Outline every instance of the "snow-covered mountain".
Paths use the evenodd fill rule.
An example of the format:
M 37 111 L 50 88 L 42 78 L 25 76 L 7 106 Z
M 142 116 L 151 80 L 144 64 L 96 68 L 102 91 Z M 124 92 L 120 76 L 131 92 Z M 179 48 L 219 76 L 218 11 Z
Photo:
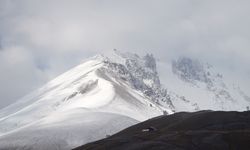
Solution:
M 226 110 L 245 110 L 250 103 L 250 98 L 238 87 L 228 85 L 224 80 L 222 75 L 217 73 L 211 66 L 189 58 L 181 58 L 175 61 L 169 67 L 168 65 L 160 67 L 160 78 L 157 68 L 157 63 L 153 56 L 149 54 L 143 57 L 130 53 L 122 53 L 116 50 L 111 55 L 107 56 L 99 55 L 84 61 L 83 63 L 56 78 L 41 88 L 0 111 L 0 149 L 16 148 L 27 149 L 70 149 L 92 141 L 98 140 L 115 133 L 127 127 L 150 118 L 164 114 L 169 114 L 180 111 L 194 111 L 203 109 Z M 160 79 L 164 79 L 162 84 Z
M 170 100 L 166 98 L 164 88 L 162 90 L 156 69 L 156 65 L 152 56 L 148 55 L 142 58 L 134 54 L 120 54 L 117 52 L 111 57 L 97 56 L 89 59 L 53 80 L 41 88 L 6 108 L 0 111 L 0 149 L 16 148 L 31 149 L 70 149 L 88 142 L 98 140 L 139 122 L 164 113 L 172 113 L 173 107 Z M 165 101 L 164 105 L 159 105 L 157 101 Z
M 180 99 L 175 100 L 175 96 L 171 98 L 171 100 L 174 106 L 176 111 L 188 111 L 209 109 L 214 110 L 222 110 L 227 111 L 231 110 L 242 111 L 248 110 L 250 105 L 250 98 L 240 87 L 240 85 L 226 79 L 223 74 L 214 67 L 208 63 L 204 63 L 196 59 L 192 59 L 187 57 L 181 57 L 176 60 L 172 61 L 171 65 L 162 66 L 160 71 L 164 71 L 163 73 L 164 77 L 162 78 L 164 84 L 170 92 L 178 93 L 174 95 L 177 95 Z M 189 107 L 190 105 L 196 108 Z

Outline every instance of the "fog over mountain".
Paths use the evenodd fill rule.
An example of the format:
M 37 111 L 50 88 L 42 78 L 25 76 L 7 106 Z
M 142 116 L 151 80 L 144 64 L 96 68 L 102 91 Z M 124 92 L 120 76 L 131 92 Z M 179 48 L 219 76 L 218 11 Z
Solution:
M 40 88 L 30 93 L 21 99 L 5 108 L 0 110 L 0 150 L 13 149 L 36 149 L 34 150 L 53 149 L 67 150 L 77 147 L 81 145 L 108 137 L 126 128 L 146 120 L 163 116 L 168 116 L 180 112 L 195 112 L 205 110 L 220 110 L 219 115 L 224 111 L 249 111 L 250 107 L 250 96 L 242 90 L 241 86 L 225 79 L 223 74 L 219 72 L 210 64 L 186 57 L 182 57 L 172 62 L 170 70 L 166 68 L 165 85 L 161 84 L 161 80 L 158 73 L 156 60 L 152 54 L 146 54 L 144 57 L 134 53 L 125 53 L 115 50 L 109 56 L 99 55 L 87 59 L 77 66 L 71 69 L 52 80 Z M 237 117 L 234 116 L 232 126 L 237 125 L 238 130 L 245 129 L 244 124 L 249 127 L 249 120 L 245 120 L 242 125 L 238 124 Z M 220 120 L 223 123 L 231 126 L 229 122 Z M 179 118 L 172 123 L 181 122 Z M 216 118 L 211 120 L 210 124 L 216 120 Z M 194 119 L 191 124 L 197 124 Z M 247 136 L 241 140 L 248 140 Z M 217 125 L 223 128 L 225 125 Z M 244 116 L 243 112 L 238 112 Z M 235 115 L 229 115 L 230 118 Z
M 0 109 L 8 105 L 41 86 L 58 75 L 79 64 L 85 59 L 98 54 L 109 54 L 114 48 L 125 52 L 134 52 L 140 54 L 152 53 L 157 60 L 158 71 L 163 85 L 171 82 L 167 78 L 168 72 L 165 70 L 171 70 L 173 60 L 186 57 L 206 63 L 210 64 L 220 72 L 227 81 L 232 81 L 236 84 L 240 84 L 241 89 L 249 95 L 250 55 L 250 29 L 249 11 L 250 2 L 245 0 L 206 0 L 202 1 L 190 0 L 159 0 L 155 1 L 147 0 L 107 1 L 87 0 L 83 1 L 79 0 L 0 0 L 0 7 Z M 188 72 L 194 76 L 198 72 Z M 196 79 L 204 80 L 199 75 Z

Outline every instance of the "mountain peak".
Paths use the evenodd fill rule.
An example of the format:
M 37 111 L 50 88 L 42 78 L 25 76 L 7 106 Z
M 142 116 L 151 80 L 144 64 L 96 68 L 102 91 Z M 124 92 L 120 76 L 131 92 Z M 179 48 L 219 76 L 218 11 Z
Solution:
M 181 57 L 178 59 L 173 61 L 172 64 L 173 73 L 177 74 L 180 78 L 186 81 L 192 82 L 193 81 L 208 82 L 207 76 L 204 64 L 199 61 L 200 60 L 193 59 L 186 57 Z
M 114 49 L 110 54 L 105 56 L 107 61 L 108 61 L 119 64 L 125 65 L 125 66 L 132 62 L 137 66 L 140 66 L 142 68 L 147 68 L 148 71 L 151 71 L 156 73 L 157 71 L 156 61 L 153 55 L 154 54 L 146 54 L 145 56 L 141 57 L 135 53 L 127 52 L 122 52 L 116 49 Z M 103 54 L 102 56 L 104 56 Z
M 181 79 L 182 83 L 188 85 L 184 92 L 189 90 L 193 92 L 191 89 L 195 91 L 199 91 L 198 94 L 190 94 L 188 93 L 183 95 L 187 95 L 193 99 L 197 99 L 199 96 L 203 99 L 208 99 L 206 100 L 215 104 L 211 105 L 212 109 L 227 110 L 244 110 L 245 105 L 250 105 L 246 103 L 248 103 L 248 99 L 243 92 L 243 93 L 237 89 L 234 88 L 233 84 L 227 84 L 232 82 L 227 82 L 221 73 L 218 73 L 216 69 L 211 65 L 207 63 L 202 62 L 199 60 L 186 57 L 181 57 L 172 62 L 172 73 L 178 77 L 178 79 Z M 198 104 L 204 108 L 208 108 L 209 103 L 204 105 L 206 101 L 197 101 Z M 183 88 L 184 90 L 184 85 Z
M 248 101 L 246 102 L 238 97 L 234 98 L 232 93 L 224 83 L 221 77 L 214 76 L 214 71 L 209 76 L 207 73 L 212 70 L 207 65 L 195 60 L 188 58 L 182 58 L 172 63 L 175 74 L 184 79 L 195 84 L 197 81 L 197 87 L 190 86 L 181 80 L 181 84 L 177 87 L 180 91 L 176 91 L 169 90 L 174 84 L 168 84 L 168 89 L 163 88 L 158 75 L 156 61 L 152 54 L 147 54 L 142 57 L 132 53 L 123 53 L 115 49 L 110 55 L 97 55 L 56 78 L 39 89 L 8 107 L 0 111 L 0 149 L 6 149 L 20 143 L 23 147 L 31 147 L 35 144 L 48 145 L 65 146 L 65 142 L 69 148 L 103 138 L 133 124 L 159 115 L 172 113 L 176 111 L 195 111 L 200 109 L 241 110 L 249 104 L 249 99 L 243 92 L 240 92 L 241 96 L 245 97 Z M 56 149 L 49 147 L 41 146 L 41 149 Z M 205 89 L 200 90 L 200 85 L 206 85 Z M 200 97 L 199 92 L 204 92 L 204 97 Z M 189 91 L 185 93 L 179 92 L 181 91 Z M 72 139 L 72 133 L 76 134 Z M 48 142 L 47 139 L 53 139 Z
M 164 106 L 173 110 L 173 107 L 169 98 L 167 95 L 167 90 L 162 87 L 157 70 L 156 61 L 153 55 L 151 54 L 147 54 L 143 57 L 138 56 L 137 54 L 131 53 L 125 52 L 127 53 L 123 53 L 117 50 L 114 50 L 114 53 L 110 56 L 108 58 L 106 62 L 105 60 L 106 65 L 111 72 L 120 78 L 128 82 L 132 87 L 141 92 L 152 101 Z

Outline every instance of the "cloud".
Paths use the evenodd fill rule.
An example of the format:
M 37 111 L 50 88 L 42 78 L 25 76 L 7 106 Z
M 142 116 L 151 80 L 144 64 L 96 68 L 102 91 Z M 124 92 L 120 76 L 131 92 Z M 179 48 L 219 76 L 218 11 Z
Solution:
M 234 77 L 247 76 L 247 69 L 249 72 L 250 44 L 250 29 L 249 31 L 250 22 L 248 15 L 250 12 L 249 8 L 250 2 L 242 0 L 206 0 L 202 1 L 192 0 L 136 0 L 118 1 L 112 0 L 108 1 L 86 0 L 1 0 L 0 3 L 0 43 L 1 47 L 0 56 L 1 60 L 0 71 L 1 82 L 9 87 L 0 86 L 0 104 L 7 105 L 31 90 L 36 88 L 55 76 L 80 63 L 82 59 L 89 57 L 97 53 L 104 53 L 115 48 L 126 51 L 136 52 L 140 54 L 147 52 L 153 53 L 157 58 L 166 63 L 170 61 L 174 58 L 183 55 L 192 57 L 196 57 L 209 62 L 217 66 L 223 70 L 233 70 L 239 74 Z M 25 83 L 25 89 L 21 86 Z M 246 83 L 250 83 L 249 79 Z
M 0 107 L 6 106 L 7 105 L 15 99 L 19 98 L 25 94 L 28 93 L 39 85 L 43 82 L 47 80 L 46 78 L 46 74 L 42 72 L 35 66 L 32 60 L 33 58 L 26 50 L 20 47 L 12 47 L 8 49 L 3 49 L 0 53 L 0 61 L 1 75 L 0 79 L 1 87 L 0 91 L 1 99 Z

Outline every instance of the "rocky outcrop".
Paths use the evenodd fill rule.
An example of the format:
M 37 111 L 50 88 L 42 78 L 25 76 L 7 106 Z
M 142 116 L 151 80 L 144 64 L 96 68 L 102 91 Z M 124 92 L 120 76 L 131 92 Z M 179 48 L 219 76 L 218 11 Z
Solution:
M 116 76 L 117 76 L 126 81 L 134 88 L 139 91 L 143 93 L 143 94 L 154 102 L 166 108 L 170 108 L 173 112 L 174 111 L 174 107 L 171 101 L 171 97 L 168 93 L 167 89 L 163 88 L 160 82 L 159 76 L 157 70 L 156 61 L 153 55 L 151 54 L 147 54 L 143 57 L 141 57 L 135 54 L 129 53 L 121 53 L 117 51 L 115 51 L 115 52 L 121 60 L 120 62 L 110 60 L 109 58 L 106 58 L 104 62 L 105 62 L 107 69 L 107 71 L 113 73 L 115 77 Z

